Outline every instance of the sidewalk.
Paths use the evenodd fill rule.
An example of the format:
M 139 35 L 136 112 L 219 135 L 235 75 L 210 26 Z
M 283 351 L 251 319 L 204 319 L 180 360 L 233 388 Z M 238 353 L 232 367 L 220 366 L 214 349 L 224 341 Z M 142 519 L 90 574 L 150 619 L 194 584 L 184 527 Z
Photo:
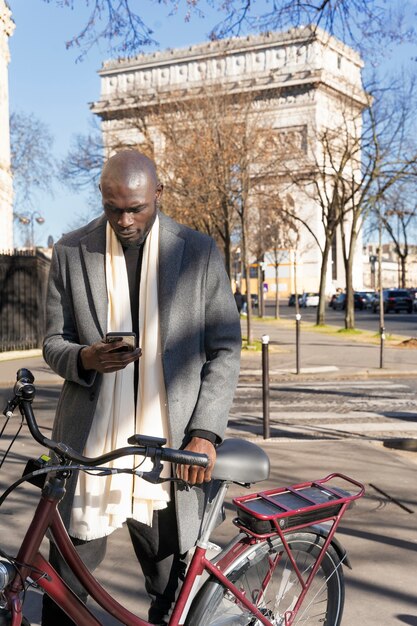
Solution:
M 352 377 L 356 378 L 376 376 L 417 376 L 417 342 L 409 342 L 409 348 L 404 344 L 400 347 L 384 346 L 383 357 L 383 369 L 380 368 L 380 343 L 371 343 L 357 336 L 327 334 L 316 330 L 307 330 L 301 326 L 299 353 L 300 374 L 296 375 L 296 341 L 295 324 L 278 324 L 268 317 L 266 322 L 254 321 L 253 326 L 254 339 L 260 341 L 263 335 L 269 335 L 269 371 L 271 377 L 297 378 L 306 376 L 323 375 L 327 377 Z M 241 375 L 260 375 L 262 366 L 261 352 L 243 351 L 242 357 Z M 242 321 L 242 332 L 246 335 L 246 322 Z

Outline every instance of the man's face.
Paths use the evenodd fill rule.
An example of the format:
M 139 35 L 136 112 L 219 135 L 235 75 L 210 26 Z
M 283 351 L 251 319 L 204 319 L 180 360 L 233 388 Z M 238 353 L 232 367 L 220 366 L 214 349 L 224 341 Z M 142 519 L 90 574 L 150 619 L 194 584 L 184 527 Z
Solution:
M 101 188 L 103 206 L 106 217 L 122 245 L 126 247 L 136 247 L 144 241 L 154 222 L 157 209 L 156 202 L 162 192 L 162 188 L 156 185 L 152 179 L 144 173 L 136 184 L 132 187 L 114 180 L 107 180 L 103 181 Z

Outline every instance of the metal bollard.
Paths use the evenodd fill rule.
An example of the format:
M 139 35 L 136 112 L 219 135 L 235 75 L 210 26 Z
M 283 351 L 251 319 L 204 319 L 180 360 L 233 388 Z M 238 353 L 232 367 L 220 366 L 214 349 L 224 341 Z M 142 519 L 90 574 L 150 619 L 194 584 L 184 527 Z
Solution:
M 300 330 L 301 314 L 297 313 L 295 317 L 296 319 L 296 374 L 300 374 Z
M 385 327 L 381 326 L 383 327 L 380 327 L 380 368 L 382 369 L 384 366 L 384 350 L 385 332 Z
M 263 405 L 263 438 L 266 439 L 270 438 L 270 426 L 269 403 L 269 335 L 262 335 L 262 383 Z

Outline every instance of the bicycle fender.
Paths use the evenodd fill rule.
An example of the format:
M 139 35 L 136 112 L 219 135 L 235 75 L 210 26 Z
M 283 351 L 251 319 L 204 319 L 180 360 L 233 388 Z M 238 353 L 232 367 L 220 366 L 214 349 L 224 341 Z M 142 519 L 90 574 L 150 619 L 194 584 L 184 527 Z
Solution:
M 338 539 L 334 536 L 331 542 L 331 544 L 335 550 L 341 562 L 345 565 L 352 570 L 352 566 L 346 551 Z M 329 534 L 329 530 L 325 525 L 316 524 L 318 525 L 313 525 L 309 528 L 317 534 L 326 539 Z M 308 531 L 308 529 L 305 530 Z

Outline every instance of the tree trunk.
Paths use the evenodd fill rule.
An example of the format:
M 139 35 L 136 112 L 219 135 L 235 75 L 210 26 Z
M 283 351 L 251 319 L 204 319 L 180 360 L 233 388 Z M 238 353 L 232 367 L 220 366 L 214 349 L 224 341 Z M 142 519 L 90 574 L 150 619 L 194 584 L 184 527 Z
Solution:
M 401 275 L 401 288 L 406 289 L 407 287 L 407 262 L 406 264 L 407 259 L 405 255 L 401 255 L 400 257 Z
M 325 290 L 326 286 L 327 272 L 328 260 L 331 247 L 331 238 L 329 241 L 326 237 L 325 245 L 322 254 L 322 261 L 320 274 L 319 295 L 319 302 L 317 310 L 316 325 L 325 325 L 325 311 L 326 305 Z
M 257 266 L 257 280 L 258 290 L 257 288 L 258 294 L 258 316 L 263 319 L 264 314 L 263 291 L 262 271 L 260 262 L 258 259 Z
M 275 262 L 275 283 L 276 287 L 275 294 L 275 319 L 279 319 L 279 312 L 280 314 L 279 307 L 279 264 L 276 259 Z
M 232 278 L 232 264 L 231 243 L 230 232 L 228 224 L 226 224 L 225 227 L 224 251 L 225 259 L 225 264 L 227 273 L 230 279 Z
M 346 286 L 346 299 L 345 322 L 345 329 L 355 329 L 354 299 L 352 270 L 353 268 L 353 261 L 357 238 L 356 232 L 352 230 L 351 238 L 350 242 L 349 253 L 345 262 Z
M 247 344 L 248 346 L 253 344 L 252 317 L 251 295 L 250 280 L 250 269 L 248 257 L 247 244 L 247 236 L 245 223 L 244 219 L 241 220 L 242 234 L 242 252 L 243 264 L 245 269 L 246 283 L 247 313 L 246 323 L 247 327 Z

